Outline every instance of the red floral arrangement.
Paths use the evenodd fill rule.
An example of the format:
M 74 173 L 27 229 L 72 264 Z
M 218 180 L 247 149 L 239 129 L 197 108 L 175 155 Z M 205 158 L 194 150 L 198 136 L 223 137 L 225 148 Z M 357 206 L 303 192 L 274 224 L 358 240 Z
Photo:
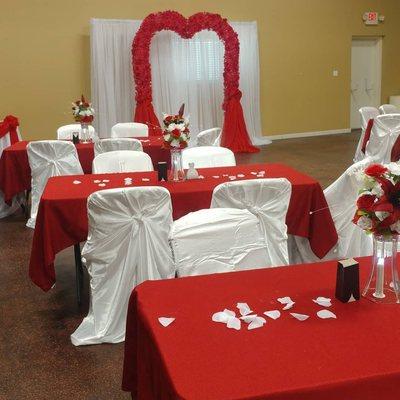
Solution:
M 72 108 L 74 118 L 76 122 L 89 124 L 93 121 L 94 117 L 94 110 L 91 105 L 91 103 L 86 100 L 84 96 L 85 95 L 81 95 L 81 99 L 76 101 L 72 103 L 73 107 Z
M 163 123 L 164 127 L 163 132 L 163 136 L 164 140 L 163 147 L 169 149 L 182 149 L 187 147 L 190 139 L 189 122 L 188 118 L 184 118 L 183 114 L 184 112 L 184 103 L 176 115 L 172 115 L 164 114 Z
M 359 176 L 363 183 L 363 187 L 360 192 L 357 202 L 357 211 L 352 221 L 367 232 L 376 234 L 387 235 L 400 234 L 400 165 L 396 163 L 391 163 L 386 166 L 379 164 L 373 164 L 367 167 Z

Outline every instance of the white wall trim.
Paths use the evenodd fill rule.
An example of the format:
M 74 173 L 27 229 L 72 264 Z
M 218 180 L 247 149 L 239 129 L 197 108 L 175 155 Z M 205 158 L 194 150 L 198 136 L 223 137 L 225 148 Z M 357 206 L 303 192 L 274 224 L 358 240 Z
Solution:
M 274 140 L 288 139 L 295 138 L 312 137 L 317 136 L 334 135 L 339 134 L 350 133 L 352 129 L 348 128 L 343 129 L 328 130 L 322 131 L 314 131 L 297 133 L 293 133 L 278 135 L 271 135 L 263 136 L 273 141 Z

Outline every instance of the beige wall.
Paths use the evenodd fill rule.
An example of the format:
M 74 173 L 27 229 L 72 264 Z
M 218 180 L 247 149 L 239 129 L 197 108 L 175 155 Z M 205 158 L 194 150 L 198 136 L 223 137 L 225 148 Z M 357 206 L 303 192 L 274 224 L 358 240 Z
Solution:
M 349 102 L 351 35 L 383 35 L 382 101 L 386 101 L 390 94 L 400 94 L 400 49 L 398 45 L 400 36 L 400 0 L 155 0 L 68 0 L 2 0 L 0 18 L 0 77 L 0 116 L 11 113 L 20 117 L 24 137 L 28 139 L 54 138 L 56 126 L 71 122 L 70 102 L 82 93 L 90 94 L 89 55 L 89 21 L 90 17 L 105 18 L 141 19 L 151 12 L 169 9 L 175 9 L 187 16 L 199 11 L 206 11 L 219 13 L 231 20 L 257 20 L 259 29 L 261 73 L 261 105 L 263 133 L 267 135 L 349 128 Z M 364 11 L 378 11 L 386 16 L 385 22 L 377 27 L 365 27 L 361 18 Z M 332 69 L 339 69 L 339 77 L 332 77 Z

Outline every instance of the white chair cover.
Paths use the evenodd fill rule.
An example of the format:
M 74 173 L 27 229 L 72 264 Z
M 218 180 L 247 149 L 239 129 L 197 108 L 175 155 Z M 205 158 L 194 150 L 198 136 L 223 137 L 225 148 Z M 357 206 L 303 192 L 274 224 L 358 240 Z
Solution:
M 134 172 L 147 171 L 153 171 L 153 166 L 152 161 L 149 155 L 143 152 L 128 150 L 121 150 L 117 151 L 112 151 L 100 154 L 94 158 L 92 167 L 93 173 L 99 174 L 100 173 Z
M 229 182 L 218 185 L 213 192 L 211 207 L 229 207 L 233 208 L 246 209 L 256 216 L 260 223 L 266 246 L 268 261 L 267 266 L 277 266 L 288 265 L 289 261 L 287 241 L 287 227 L 285 221 L 291 195 L 291 183 L 285 178 L 277 179 L 260 179 Z
M 23 201 L 24 195 L 18 195 L 14 197 L 11 206 L 8 206 L 4 201 L 4 195 L 2 191 L 0 191 L 0 219 L 8 216 L 14 213 L 20 208 Z M 8 133 L 0 138 L 0 158 L 2 157 L 3 150 L 11 145 L 10 134 Z M 17 129 L 18 136 L 21 141 L 20 134 L 18 128 Z
M 328 253 L 323 260 L 327 260 L 368 256 L 372 254 L 372 236 L 367 234 L 359 227 L 352 222 L 354 216 L 356 211 L 356 204 L 362 182 L 357 179 L 357 172 L 364 170 L 367 166 L 377 161 L 371 158 L 367 158 L 350 166 L 337 180 L 324 190 L 324 194 L 326 198 L 338 235 L 338 245 Z M 294 237 L 301 258 L 295 262 L 311 262 L 320 261 L 320 259 L 314 255 L 306 238 Z M 318 213 L 318 210 L 313 211 Z
M 118 123 L 111 128 L 111 138 L 134 137 L 148 137 L 148 127 L 146 124 L 138 123 Z
M 101 343 L 105 342 L 116 343 L 123 341 L 125 337 L 126 316 L 130 294 L 135 286 L 147 280 L 151 280 L 173 278 L 175 274 L 172 258 L 171 250 L 168 244 L 168 235 L 172 222 L 172 206 L 169 192 L 163 187 L 136 187 L 104 190 L 93 193 L 88 200 L 89 235 L 82 252 L 90 277 L 90 292 L 91 299 L 89 312 L 75 332 L 71 336 L 71 341 L 75 346 Z
M 391 163 L 391 154 L 392 148 L 396 141 L 400 133 L 400 114 L 386 114 L 384 115 L 380 115 L 375 118 L 369 141 L 366 148 L 366 156 L 374 158 L 376 162 L 385 163 Z
M 380 114 L 395 114 L 400 112 L 400 111 L 395 105 L 389 104 L 384 104 L 379 107 Z
M 80 136 L 81 134 L 81 125 L 79 124 L 68 124 L 70 125 L 65 125 L 58 128 L 57 131 L 57 139 L 60 140 L 72 140 L 73 136 L 73 133 L 78 132 Z M 98 138 L 96 134 L 95 130 L 93 126 L 89 125 L 88 127 L 89 131 L 89 137 L 94 140 L 97 140 Z
M 219 167 L 228 166 L 235 166 L 236 162 L 234 154 L 231 150 L 223 147 L 209 146 L 203 146 L 199 147 L 186 148 L 182 152 L 182 158 L 183 168 L 188 169 L 189 167 L 189 163 L 193 162 L 195 168 Z
M 197 146 L 220 146 L 221 138 L 221 128 L 210 128 L 212 129 L 205 130 L 198 133 L 197 138 Z
M 169 238 L 173 253 L 175 265 L 178 276 L 198 275 L 261 268 L 268 265 L 268 258 L 265 250 L 266 246 L 258 219 L 247 210 L 227 208 L 213 208 L 190 213 L 173 223 Z
M 361 133 L 353 161 L 356 162 L 360 161 L 365 158 L 365 154 L 362 151 L 362 146 L 364 139 L 365 133 L 368 123 L 370 119 L 375 119 L 379 114 L 379 112 L 377 108 L 373 107 L 363 107 L 359 109 L 359 110 L 361 121 Z
M 102 139 L 96 142 L 94 146 L 94 152 L 95 156 L 109 151 L 126 150 L 143 151 L 142 143 L 138 139 L 130 138 L 109 138 L 105 139 Z
M 72 142 L 53 140 L 45 140 L 30 142 L 27 147 L 27 152 L 32 175 L 31 194 L 31 209 L 30 218 L 26 225 L 31 228 L 35 228 L 36 217 L 41 196 L 47 182 L 48 178 L 55 176 L 66 175 L 71 175 L 84 174 L 75 147 Z

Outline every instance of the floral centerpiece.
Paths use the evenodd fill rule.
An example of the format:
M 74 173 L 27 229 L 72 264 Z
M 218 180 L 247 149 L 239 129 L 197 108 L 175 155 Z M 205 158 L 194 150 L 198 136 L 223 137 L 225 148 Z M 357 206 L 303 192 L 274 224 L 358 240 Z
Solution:
M 372 164 L 358 174 L 364 186 L 360 190 L 357 202 L 357 210 L 353 222 L 363 229 L 368 233 L 379 234 L 389 236 L 400 233 L 400 166 L 396 163 L 392 163 L 387 166 L 379 164 Z
M 163 129 L 164 147 L 170 149 L 182 149 L 187 147 L 190 139 L 189 122 L 188 118 L 184 118 L 183 114 L 184 104 L 177 115 L 173 115 L 163 114 Z
M 173 115 L 163 114 L 163 147 L 171 150 L 171 169 L 170 178 L 174 181 L 180 181 L 184 179 L 184 172 L 182 162 L 181 150 L 187 147 L 190 139 L 189 122 L 188 118 L 184 118 L 184 103 L 177 114 Z
M 370 276 L 362 295 L 373 301 L 383 303 L 400 303 L 400 286 L 397 259 L 398 236 L 400 232 L 400 164 L 391 163 L 386 166 L 379 164 L 372 164 L 358 173 L 362 183 L 356 205 L 356 213 L 352 221 L 369 234 L 373 234 L 373 263 Z
M 81 138 L 83 142 L 90 142 L 89 129 L 89 124 L 91 124 L 94 118 L 94 110 L 90 102 L 85 99 L 84 95 L 81 95 L 81 99 L 78 100 L 72 103 L 72 110 L 75 121 L 81 124 Z
M 94 110 L 91 105 L 91 103 L 86 100 L 84 96 L 85 95 L 81 95 L 81 99 L 76 101 L 72 103 L 73 107 L 72 108 L 74 118 L 76 122 L 89 124 L 93 122 L 94 116 Z

